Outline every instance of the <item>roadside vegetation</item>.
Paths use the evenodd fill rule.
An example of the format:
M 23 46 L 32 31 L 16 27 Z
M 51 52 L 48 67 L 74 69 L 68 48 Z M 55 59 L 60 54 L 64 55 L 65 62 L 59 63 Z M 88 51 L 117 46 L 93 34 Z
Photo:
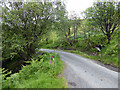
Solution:
M 9 72 L 7 74 L 5 73 L 6 71 L 3 67 L 2 72 L 3 70 L 2 79 L 2 88 L 67 88 L 67 83 L 63 76 L 59 77 L 59 75 L 60 73 L 61 75 L 64 68 L 64 64 L 62 60 L 61 62 L 59 55 L 53 54 L 55 53 L 44 53 L 43 55 L 39 55 L 35 56 L 34 57 L 31 61 L 27 61 L 25 62 L 29 65 L 23 65 L 21 71 L 20 69 L 18 73 L 16 73 L 12 74 Z M 53 60 L 52 60 L 50 64 L 50 58 L 51 60 L 53 55 L 55 58 L 55 64 Z M 4 76 L 8 75 L 11 74 L 10 76 L 8 77 L 6 77 Z M 39 50 L 38 52 L 40 53 Z
M 49 35 L 48 31 L 49 32 L 53 31 L 55 27 L 55 25 L 57 26 L 61 24 L 64 20 L 66 11 L 65 8 L 65 4 L 60 1 L 48 2 L 49 1 L 45 1 L 41 2 L 1 2 L 2 4 L 2 19 L 1 17 L 2 23 L 1 21 L 2 27 L 2 33 L 0 34 L 0 39 L 2 42 L 2 49 L 1 46 L 1 42 L 0 45 L 0 50 L 2 54 L 2 59 L 0 59 L 0 66 L 2 60 L 2 65 L 0 75 L 0 86 L 0 88 L 2 83 L 2 88 L 65 88 L 67 87 L 66 80 L 61 76 L 60 78 L 59 74 L 63 74 L 62 73 L 64 67 L 64 63 L 60 60 L 59 55 L 57 55 L 50 53 L 50 54 L 37 51 L 37 49 L 43 38 L 44 38 Z M 52 54 L 53 55 L 56 62 L 56 66 L 55 67 L 53 62 L 52 60 L 50 65 L 50 59 L 52 58 Z M 2 34 L 2 38 L 1 40 L 1 35 Z M 59 28 L 56 30 L 60 30 Z M 47 42 L 47 37 L 46 40 Z
M 2 14 L 2 18 L 0 17 L 2 27 L 2 31 L 0 34 L 0 59 L 2 55 L 2 59 L 0 61 L 0 65 L 1 68 L 0 77 L 3 88 L 66 88 L 67 86 L 66 81 L 63 77 L 59 77 L 59 74 L 61 74 L 64 67 L 64 63 L 60 60 L 59 56 L 52 53 L 49 54 L 44 52 L 39 52 L 38 49 L 43 48 L 56 49 L 60 49 L 74 53 L 79 54 L 83 56 L 91 59 L 98 60 L 103 63 L 110 65 L 114 67 L 120 67 L 120 60 L 118 60 L 120 48 L 118 50 L 118 46 L 120 46 L 118 39 L 120 39 L 118 36 L 120 33 L 120 2 L 116 2 L 113 0 L 109 0 L 104 2 L 101 0 L 94 2 L 92 6 L 88 8 L 80 14 L 84 17 L 82 19 L 76 15 L 74 11 L 69 17 L 67 12 L 65 3 L 60 0 L 50 1 L 50 2 L 46 0 L 42 0 L 42 2 L 1 2 Z M 54 62 L 50 63 L 51 56 L 55 56 L 54 57 L 56 61 L 56 66 L 54 66 Z M 2 61 L 2 68 L 1 66 Z
M 39 45 L 41 45 L 41 48 L 58 49 L 60 49 L 71 52 L 76 53 L 91 59 L 97 60 L 105 64 L 115 67 L 120 67 L 120 61 L 118 58 L 118 42 L 119 44 L 118 38 L 119 38 L 118 36 L 120 32 L 120 18 L 119 20 L 120 12 L 120 3 L 118 2 L 113 1 L 109 0 L 109 2 L 105 1 L 106 2 L 99 1 L 94 3 L 92 7 L 90 7 L 83 12 L 81 13 L 83 14 L 85 18 L 83 19 L 78 18 L 74 12 L 68 20 L 68 23 L 67 30 L 58 34 L 56 32 L 56 35 L 49 34 L 49 35 L 54 37 L 49 38 L 49 42 L 47 43 L 45 43 L 44 39 L 43 42 Z M 55 42 L 52 42 L 53 41 Z
M 72 45 L 71 47 L 68 41 L 69 40 L 56 40 L 54 44 L 53 44 L 52 40 L 48 43 L 50 44 L 46 44 L 44 43 L 46 42 L 42 42 L 45 44 L 41 44 L 43 45 L 42 48 L 53 49 L 62 49 L 62 50 L 74 53 L 79 54 L 87 58 L 88 58 L 99 61 L 102 63 L 109 65 L 113 67 L 117 67 L 120 65 L 117 63 L 120 63 L 120 61 L 118 61 L 118 35 L 120 31 L 119 29 L 117 32 L 115 32 L 111 38 L 111 43 L 109 44 L 108 45 L 107 40 L 106 36 L 105 36 L 101 33 L 102 34 L 93 33 L 90 38 L 91 45 L 89 45 L 89 39 L 88 35 L 85 40 L 84 38 L 84 35 L 82 34 L 79 35 L 79 38 L 76 38 L 76 41 L 78 42 L 74 42 L 74 39 L 71 38 L 71 41 Z M 99 53 L 96 47 L 96 45 L 103 45 L 103 47 Z

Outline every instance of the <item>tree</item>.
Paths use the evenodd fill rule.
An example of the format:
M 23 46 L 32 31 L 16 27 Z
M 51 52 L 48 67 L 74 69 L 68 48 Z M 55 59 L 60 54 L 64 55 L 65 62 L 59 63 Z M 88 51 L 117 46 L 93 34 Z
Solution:
M 6 7 L 8 6 L 4 4 L 3 13 L 2 31 L 4 32 L 2 32 L 3 40 L 2 38 L 3 49 L 2 51 L 3 59 L 8 59 L 13 57 L 13 58 L 17 55 L 23 60 L 30 60 L 30 59 L 35 52 L 36 47 L 37 49 L 38 43 L 44 34 L 46 34 L 51 26 L 51 22 L 55 23 L 55 16 L 57 16 L 57 14 L 53 12 L 55 12 L 54 2 L 49 2 L 45 1 L 43 2 L 23 2 L 9 2 L 9 7 Z
M 100 2 L 100 1 L 93 4 L 93 7 L 88 8 L 84 13 L 85 13 L 87 19 L 91 19 L 91 17 L 98 26 L 100 28 L 104 35 L 106 35 L 108 40 L 108 44 L 110 43 L 111 37 L 111 36 L 116 29 L 117 31 L 117 27 L 119 27 L 120 25 L 120 18 L 119 20 L 120 14 L 120 2 L 114 2 L 110 0 L 108 1 L 110 2 Z
M 66 39 L 68 35 L 67 34 L 69 24 L 67 15 L 65 14 L 67 13 L 65 8 L 65 4 L 60 2 L 56 2 L 57 7 L 56 8 L 56 17 L 55 21 L 57 21 L 52 25 L 54 25 L 54 29 L 58 31 L 57 32 L 62 38 L 66 37 Z
M 78 28 L 80 27 L 81 19 L 78 17 L 77 16 L 75 12 L 73 11 L 70 17 L 71 25 L 73 30 L 74 36 L 74 41 L 75 41 L 76 36 L 78 40 Z

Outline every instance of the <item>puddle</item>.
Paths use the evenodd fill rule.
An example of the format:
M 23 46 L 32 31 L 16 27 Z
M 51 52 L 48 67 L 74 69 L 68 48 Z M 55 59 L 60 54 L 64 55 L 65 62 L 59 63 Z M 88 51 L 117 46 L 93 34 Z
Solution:
M 76 83 L 72 82 L 68 82 L 68 84 L 72 86 L 76 86 Z

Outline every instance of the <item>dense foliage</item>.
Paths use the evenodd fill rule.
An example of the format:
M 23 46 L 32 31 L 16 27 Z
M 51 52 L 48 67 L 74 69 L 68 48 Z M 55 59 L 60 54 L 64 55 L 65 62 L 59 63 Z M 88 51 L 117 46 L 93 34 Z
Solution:
M 93 20 L 98 26 L 103 33 L 103 34 L 107 36 L 108 42 L 109 43 L 110 43 L 111 37 L 111 36 L 115 30 L 119 30 L 117 29 L 120 25 L 120 18 L 119 20 L 120 14 L 120 2 L 115 2 L 111 0 L 108 1 L 110 2 L 102 2 L 98 1 L 100 2 L 96 2 L 92 5 L 94 6 L 89 8 L 84 12 L 85 14 L 87 19 L 91 19 L 92 18 Z
M 43 35 L 50 31 L 51 28 L 52 30 L 53 25 L 50 24 L 52 24 L 58 22 L 56 21 L 61 21 L 62 23 L 65 14 L 65 11 L 63 5 L 62 6 L 61 2 L 49 2 L 43 1 L 45 2 L 33 2 L 35 3 L 27 2 L 10 2 L 8 3 L 9 7 L 6 6 L 6 4 L 4 4 L 6 8 L 3 9 L 3 19 L 2 28 L 3 30 L 2 35 L 3 39 L 2 40 L 3 48 L 2 52 L 3 58 L 3 60 L 6 60 L 10 58 L 10 59 L 16 57 L 16 56 L 19 57 L 24 60 L 29 60 L 35 52 L 36 47 L 37 49 L 38 43 L 40 41 Z M 60 14 L 57 13 L 59 12 Z M 63 18 L 61 18 L 62 16 Z M 61 14 L 63 15 L 60 15 Z
M 58 31 L 63 27 L 61 23 L 66 22 L 64 19 L 66 14 L 65 5 L 60 1 L 51 1 L 49 2 L 45 0 L 46 1 L 38 2 L 2 2 L 2 29 L 2 33 L 1 32 L 0 36 L 0 40 L 1 40 L 2 40 L 2 48 L 1 47 L 1 42 L 0 45 L 0 51 L 2 51 L 2 61 L 4 70 L 2 71 L 0 73 L 2 72 L 3 77 L 2 80 L 3 88 L 16 88 L 14 87 L 21 88 L 47 88 L 47 87 L 51 88 L 66 87 L 64 84 L 65 82 L 62 77 L 57 77 L 57 75 L 61 73 L 64 65 L 63 63 L 58 56 L 59 55 L 54 55 L 56 60 L 56 66 L 55 68 L 54 63 L 50 64 L 49 65 L 50 56 L 53 54 L 46 54 L 42 56 L 39 55 L 36 52 L 36 48 L 39 48 L 39 46 L 42 40 L 45 39 L 48 41 L 49 35 L 49 33 Z M 28 63 L 24 61 L 29 61 L 29 63 Z M 10 71 L 11 69 L 11 73 L 7 73 Z M 2 39 L 1 39 L 1 34 L 3 34 L 2 35 Z M 39 56 L 38 58 L 35 56 Z M 0 78 L 1 80 L 1 76 L 0 74 Z M 8 69 L 8 71 L 5 70 Z M 1 61 L 0 64 L 1 66 Z
M 67 50 L 71 50 L 71 52 L 78 53 L 89 58 L 98 60 L 102 62 L 103 63 L 108 64 L 112 66 L 118 67 L 119 66 L 118 61 L 119 63 L 118 56 L 118 35 L 120 32 L 120 18 L 119 20 L 120 14 L 120 2 L 116 2 L 113 0 L 104 1 L 104 2 L 99 0 L 99 1 L 94 2 L 92 7 L 90 7 L 83 12 L 82 13 L 85 17 L 84 19 L 80 19 L 73 13 L 69 20 L 68 28 L 66 32 L 67 33 L 63 40 L 61 39 L 56 36 L 55 44 L 51 44 L 52 38 L 47 45 L 44 45 L 44 43 L 42 43 L 42 48 L 53 48 Z M 100 45 L 102 45 L 102 49 L 98 52 L 97 48 L 96 47 Z M 66 37 L 67 35 L 67 39 Z
M 82 34 L 81 33 L 79 39 L 78 37 L 78 42 L 74 42 L 74 39 L 71 40 L 72 46 L 70 46 L 68 41 L 66 40 L 61 41 L 59 40 L 55 41 L 55 42 L 54 46 L 52 43 L 50 43 L 46 45 L 43 44 L 42 48 L 48 48 L 61 49 L 66 51 L 66 50 L 71 52 L 74 53 L 79 54 L 85 57 L 92 59 L 97 60 L 105 64 L 111 65 L 111 66 L 115 67 L 119 67 L 119 66 L 118 62 L 119 64 L 120 62 L 118 59 L 118 34 L 120 30 L 116 31 L 118 32 L 115 32 L 111 38 L 111 43 L 109 44 L 107 44 L 107 40 L 106 36 L 105 36 L 101 33 L 102 34 L 98 34 L 96 33 L 92 34 L 90 39 L 91 45 L 88 44 L 89 40 L 88 36 L 84 41 L 84 35 Z M 96 47 L 96 45 L 102 45 L 104 46 L 101 50 L 99 53 Z
M 17 73 L 12 74 L 11 76 L 6 78 L 7 79 L 4 79 L 7 74 L 11 74 L 10 73 L 4 74 L 6 70 L 3 69 L 2 80 L 2 88 L 63 88 L 67 87 L 66 81 L 65 80 L 62 76 L 60 77 L 57 75 L 61 74 L 64 67 L 64 64 L 60 59 L 59 55 L 58 55 L 51 53 L 49 54 L 47 53 L 41 56 L 40 55 L 35 58 L 32 59 L 32 61 L 28 61 L 26 62 L 30 64 L 31 65 L 23 66 L 22 70 L 21 70 Z M 52 60 L 50 65 L 50 59 L 53 55 L 55 58 L 56 64 L 54 64 L 54 60 L 53 62 Z
M 117 67 L 119 67 L 120 61 L 118 58 L 119 54 L 118 50 L 120 45 L 120 42 L 118 45 L 118 36 L 120 33 L 120 2 L 115 2 L 112 0 L 101 2 L 100 1 L 94 2 L 93 6 L 86 9 L 82 14 L 86 15 L 82 20 L 74 13 L 69 17 L 66 10 L 65 4 L 59 0 L 53 1 L 42 0 L 42 2 L 3 2 L 2 9 L 2 21 L 0 24 L 2 24 L 2 31 L 0 34 L 0 48 L 0 52 L 2 52 L 3 69 L 0 69 L 0 74 L 3 73 L 0 77 L 0 80 L 3 84 L 3 88 L 66 88 L 66 82 L 63 77 L 59 77 L 59 75 L 62 71 L 64 65 L 62 61 L 60 60 L 59 56 L 52 53 L 48 54 L 48 53 L 44 54 L 35 50 L 41 48 L 47 48 L 68 50 L 71 52 L 76 53 L 91 59 L 95 59 L 100 61 L 103 63 Z M 53 61 L 50 65 L 51 56 L 55 56 L 56 66 Z M 100 45 L 103 46 L 99 52 L 96 47 Z M 1 67 L 1 60 L 0 65 Z M 8 71 L 13 70 L 10 72 Z M 1 59 L 1 53 L 0 56 Z

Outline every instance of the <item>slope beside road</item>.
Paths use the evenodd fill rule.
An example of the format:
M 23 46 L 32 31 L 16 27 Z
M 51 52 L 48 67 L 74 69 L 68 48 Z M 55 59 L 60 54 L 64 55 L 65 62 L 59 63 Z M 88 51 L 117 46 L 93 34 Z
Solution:
M 61 50 L 56 50 L 44 49 L 40 49 L 41 51 L 50 52 L 59 53 L 60 55 L 61 60 L 63 60 L 64 61 L 66 66 L 64 71 L 63 74 L 67 80 L 68 82 L 69 87 L 74 88 L 118 88 L 118 72 L 116 72 L 100 65 L 96 63 L 89 59 L 82 57 L 82 56 L 71 53 L 65 52 Z

